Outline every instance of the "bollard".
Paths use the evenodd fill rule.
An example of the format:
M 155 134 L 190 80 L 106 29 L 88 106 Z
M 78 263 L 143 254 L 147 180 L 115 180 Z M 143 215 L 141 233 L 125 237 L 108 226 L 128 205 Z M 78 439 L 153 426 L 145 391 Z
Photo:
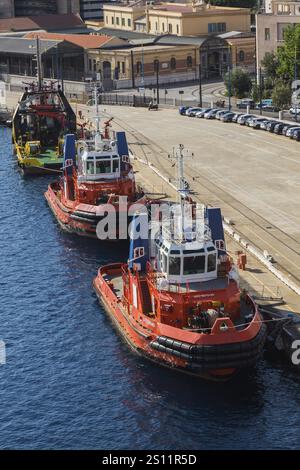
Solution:
M 214 108 L 214 103 L 215 102 L 211 101 L 210 106 L 212 108 Z
M 280 121 L 283 119 L 283 111 L 279 111 L 279 116 L 278 117 Z
M 247 112 L 246 110 L 247 114 L 250 114 L 250 105 L 247 105 Z

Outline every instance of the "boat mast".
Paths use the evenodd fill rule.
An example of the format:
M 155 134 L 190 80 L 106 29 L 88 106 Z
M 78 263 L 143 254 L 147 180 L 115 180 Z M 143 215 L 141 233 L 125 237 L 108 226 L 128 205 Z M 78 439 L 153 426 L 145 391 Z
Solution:
M 36 47 L 37 73 L 38 87 L 38 91 L 41 91 L 42 87 L 42 67 L 41 54 L 40 43 L 40 39 L 37 35 L 36 40 Z
M 94 97 L 96 113 L 96 134 L 100 134 L 100 118 L 99 113 L 98 96 L 97 84 L 95 81 L 94 88 Z
M 183 155 L 184 148 L 184 144 L 179 144 L 178 150 L 176 148 L 175 155 L 177 171 L 177 191 L 179 200 L 180 208 L 180 236 L 184 239 L 184 205 L 186 197 L 186 193 L 184 173 L 184 153 Z

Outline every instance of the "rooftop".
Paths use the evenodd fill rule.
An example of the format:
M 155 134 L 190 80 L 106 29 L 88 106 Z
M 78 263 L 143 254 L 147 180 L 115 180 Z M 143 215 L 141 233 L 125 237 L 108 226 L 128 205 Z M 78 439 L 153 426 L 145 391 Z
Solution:
M 79 15 L 73 14 L 56 14 L 50 15 L 37 16 L 10 18 L 4 19 L 0 19 L 0 32 L 26 31 L 30 31 L 42 29 L 49 31 L 53 31 L 61 29 L 81 28 L 85 26 L 84 22 L 82 20 Z
M 113 39 L 111 36 L 105 35 L 90 35 L 84 34 L 86 35 L 80 34 L 81 35 L 73 34 L 65 34 L 42 32 L 31 32 L 25 35 L 26 38 L 34 38 L 38 37 L 42 39 L 57 40 L 64 40 L 74 44 L 85 49 L 97 49 L 99 48 Z
M 30 53 L 35 54 L 36 52 L 36 42 L 35 40 L 20 38 L 13 37 L 0 37 L 0 48 L 1 52 L 8 53 L 25 54 L 29 55 Z M 52 40 L 41 40 L 40 45 L 41 53 L 47 52 L 50 49 L 57 46 L 62 41 Z

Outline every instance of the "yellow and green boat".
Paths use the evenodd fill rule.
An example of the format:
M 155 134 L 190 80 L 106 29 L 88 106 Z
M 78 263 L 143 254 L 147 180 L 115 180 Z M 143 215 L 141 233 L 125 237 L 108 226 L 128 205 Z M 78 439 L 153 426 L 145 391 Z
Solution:
M 26 88 L 19 102 L 14 114 L 12 124 L 12 135 L 13 143 L 17 157 L 19 166 L 25 175 L 56 174 L 62 171 L 63 161 L 63 145 L 64 135 L 69 133 L 76 134 L 76 116 L 73 110 L 60 87 L 55 88 L 54 85 L 37 87 L 33 84 Z

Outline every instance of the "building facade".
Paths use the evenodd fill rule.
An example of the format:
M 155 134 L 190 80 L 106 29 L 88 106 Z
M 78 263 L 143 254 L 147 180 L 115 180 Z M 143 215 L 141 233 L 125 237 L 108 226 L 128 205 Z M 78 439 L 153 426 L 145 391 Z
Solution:
M 0 0 L 0 18 L 9 18 L 14 16 L 14 1 L 12 0 Z
M 80 0 L 80 14 L 83 20 L 86 21 L 102 21 L 103 19 L 103 5 L 108 0 Z
M 105 27 L 143 32 L 157 35 L 166 34 L 172 34 L 180 36 L 193 35 L 197 36 L 214 35 L 234 30 L 245 32 L 250 31 L 251 25 L 250 10 L 243 8 L 229 8 L 212 6 L 208 3 L 197 4 L 195 2 L 186 4 L 172 3 L 163 3 L 156 5 L 131 4 L 126 5 L 122 4 L 104 5 L 104 23 Z
M 284 39 L 284 31 L 287 26 L 298 24 L 300 23 L 300 1 L 278 0 L 266 0 L 264 7 L 256 16 L 256 46 L 257 68 L 258 70 L 261 65 L 261 63 L 264 58 L 266 53 L 270 53 L 275 52 L 282 43 Z
M 0 18 L 23 17 L 44 15 L 47 14 L 55 14 L 78 13 L 80 12 L 80 0 L 0 0 Z

